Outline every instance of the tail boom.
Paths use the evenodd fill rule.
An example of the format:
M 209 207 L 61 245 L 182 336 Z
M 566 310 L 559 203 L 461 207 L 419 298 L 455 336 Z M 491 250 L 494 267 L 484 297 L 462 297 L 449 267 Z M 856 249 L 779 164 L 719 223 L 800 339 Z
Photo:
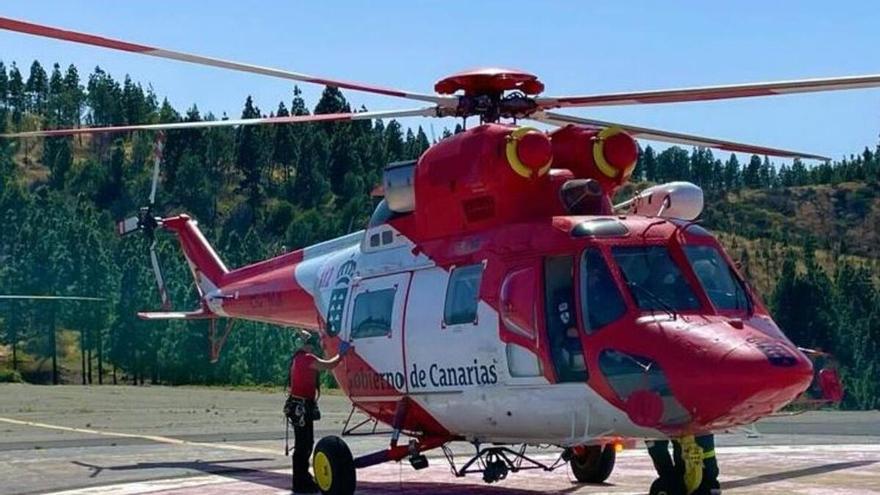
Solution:
M 161 220 L 161 224 L 165 229 L 176 233 L 199 290 L 203 307 L 186 319 L 207 318 L 213 316 L 237 318 L 302 328 L 317 329 L 319 325 L 319 316 L 312 293 L 298 281 L 296 275 L 297 266 L 304 261 L 306 250 L 299 250 L 229 271 L 199 229 L 195 221 L 185 214 Z M 166 313 L 164 319 L 170 319 L 171 313 Z

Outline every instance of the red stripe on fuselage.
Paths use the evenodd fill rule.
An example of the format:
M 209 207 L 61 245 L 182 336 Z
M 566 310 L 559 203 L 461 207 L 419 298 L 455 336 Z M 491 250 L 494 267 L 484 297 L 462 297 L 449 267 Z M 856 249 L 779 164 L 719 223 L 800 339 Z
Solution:
M 227 299 L 223 302 L 223 311 L 230 316 L 288 326 L 293 326 L 315 330 L 319 329 L 319 315 L 312 295 L 297 282 L 295 275 L 296 267 L 303 259 L 303 251 L 297 251 L 241 268 L 228 273 L 222 280 L 221 291 Z
M 347 353 L 342 362 L 333 372 L 336 381 L 355 406 L 371 416 L 389 425 L 393 425 L 398 406 L 401 400 L 411 396 L 396 389 L 378 372 L 353 349 Z M 450 437 L 451 433 L 417 402 L 410 398 L 401 428 L 406 431 L 419 432 L 426 436 Z M 328 337 L 323 340 L 326 355 L 337 355 L 341 340 L 337 337 Z

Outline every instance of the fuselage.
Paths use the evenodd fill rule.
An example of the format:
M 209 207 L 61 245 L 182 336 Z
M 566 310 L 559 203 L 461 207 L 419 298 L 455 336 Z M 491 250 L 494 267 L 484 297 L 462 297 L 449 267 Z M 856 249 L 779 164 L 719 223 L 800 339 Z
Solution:
M 698 226 L 665 219 L 638 217 L 556 216 L 545 220 L 501 226 L 487 231 L 417 243 L 407 235 L 413 221 L 406 217 L 375 222 L 366 230 L 274 260 L 276 268 L 230 283 L 207 297 L 218 314 L 320 330 L 325 336 L 326 351 L 332 354 L 341 339 L 350 342 L 355 350 L 335 372 L 336 380 L 358 407 L 390 424 L 400 400 L 406 396 L 416 404 L 408 415 L 406 429 L 485 441 L 578 444 L 615 436 L 648 438 L 708 431 L 752 422 L 779 409 L 803 392 L 812 378 L 810 362 L 784 337 L 712 235 Z
M 227 270 L 187 216 L 164 221 L 165 227 L 178 232 L 208 313 L 321 331 L 326 351 L 332 355 L 343 339 L 354 346 L 334 376 L 356 406 L 390 425 L 397 414 L 401 428 L 439 438 L 576 445 L 617 437 L 655 438 L 703 432 L 752 422 L 785 406 L 808 386 L 813 375 L 810 361 L 783 335 L 715 238 L 697 224 L 659 217 L 661 211 L 685 212 L 688 199 L 666 197 L 650 216 L 612 216 L 609 196 L 633 172 L 636 143 L 624 134 L 570 126 L 548 135 L 532 129 L 487 123 L 434 144 L 417 162 L 390 164 L 383 180 L 385 195 L 365 230 L 236 270 Z

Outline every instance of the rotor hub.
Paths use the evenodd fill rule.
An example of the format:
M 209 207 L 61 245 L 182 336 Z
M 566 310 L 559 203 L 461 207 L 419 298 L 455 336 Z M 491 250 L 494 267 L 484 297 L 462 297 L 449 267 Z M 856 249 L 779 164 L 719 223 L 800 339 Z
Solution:
M 525 94 L 536 95 L 544 91 L 544 84 L 538 80 L 536 75 L 517 70 L 500 68 L 480 68 L 465 71 L 448 76 L 435 84 L 435 91 L 440 94 L 452 94 L 458 91 L 463 91 L 465 95 L 472 95 L 500 93 L 507 91 L 519 91 Z
M 465 71 L 447 77 L 435 83 L 435 89 L 438 93 L 450 95 L 459 92 L 457 106 L 447 114 L 462 117 L 479 115 L 483 122 L 496 122 L 501 118 L 524 118 L 535 112 L 538 108 L 532 96 L 540 93 L 544 90 L 544 86 L 535 75 L 526 72 L 509 69 L 495 68 L 482 68 Z

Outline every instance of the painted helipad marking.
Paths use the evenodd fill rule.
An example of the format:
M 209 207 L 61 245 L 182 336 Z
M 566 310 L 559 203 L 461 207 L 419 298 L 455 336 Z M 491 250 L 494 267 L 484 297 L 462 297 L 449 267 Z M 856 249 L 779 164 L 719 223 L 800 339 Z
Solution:
M 10 424 L 63 431 L 121 438 L 133 438 L 142 439 L 159 443 L 184 446 L 202 447 L 237 451 L 244 452 L 274 455 L 279 455 L 280 452 L 273 450 L 255 447 L 251 447 L 225 443 L 194 442 L 171 437 L 119 432 L 72 427 L 0 417 L 0 422 L 4 422 Z
M 54 492 L 47 495 L 105 495 L 109 494 L 120 495 L 141 495 L 170 490 L 182 490 L 219 484 L 230 483 L 228 478 L 216 475 L 205 475 L 186 478 L 156 480 L 108 485 Z

